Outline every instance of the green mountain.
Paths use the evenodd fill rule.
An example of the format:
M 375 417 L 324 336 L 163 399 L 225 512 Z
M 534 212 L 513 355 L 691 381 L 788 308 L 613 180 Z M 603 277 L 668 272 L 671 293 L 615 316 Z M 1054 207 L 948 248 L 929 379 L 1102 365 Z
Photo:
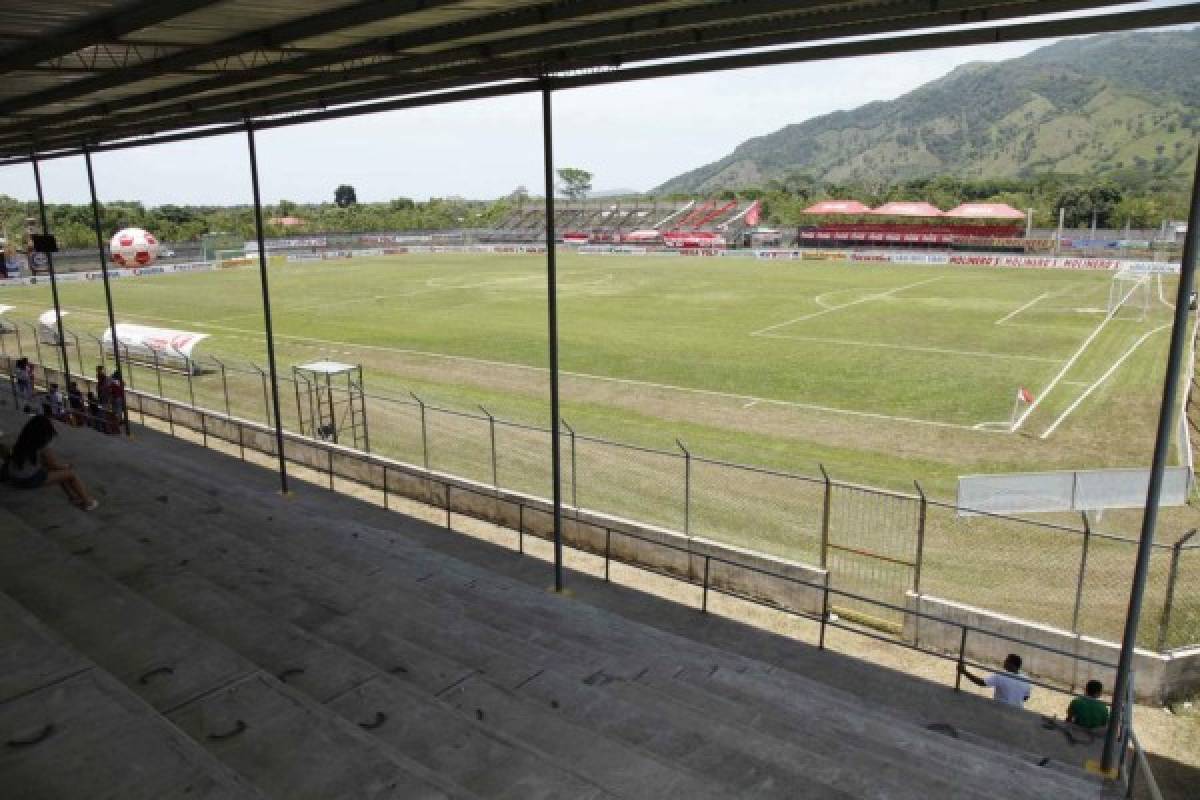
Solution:
M 1200 28 L 1182 30 L 1113 34 L 1059 42 L 1006 62 L 968 64 L 893 101 L 871 103 L 854 110 L 823 115 L 744 142 L 725 158 L 672 179 L 653 191 L 658 195 L 676 192 L 696 193 L 766 186 L 805 175 L 824 183 L 875 183 L 947 175 L 963 178 L 1025 178 L 1048 172 L 1097 176 L 1131 171 L 1162 176 L 1190 175 L 1200 126 Z

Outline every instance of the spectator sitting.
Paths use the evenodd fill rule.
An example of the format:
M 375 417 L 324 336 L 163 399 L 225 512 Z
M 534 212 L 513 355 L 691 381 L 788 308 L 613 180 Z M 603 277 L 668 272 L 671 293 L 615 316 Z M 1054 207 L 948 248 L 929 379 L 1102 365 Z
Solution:
M 109 404 L 114 414 L 119 417 L 123 415 L 125 398 L 123 382 L 121 371 L 116 369 L 108 382 Z
M 1075 697 L 1069 704 L 1066 717 L 1067 721 L 1087 730 L 1093 730 L 1101 728 L 1107 725 L 1109 717 L 1109 710 L 1107 706 L 1100 698 L 1103 691 L 1103 684 L 1097 680 L 1089 680 L 1085 687 L 1085 695 Z
M 961 674 L 977 686 L 984 687 L 992 687 L 994 691 L 993 698 L 996 702 L 1022 709 L 1031 694 L 1031 685 L 1020 673 L 1023 659 L 1018 655 L 1009 653 L 1004 662 L 1004 673 L 995 673 L 984 679 L 973 674 L 964 667 L 960 667 Z
M 110 413 L 108 420 L 107 430 L 111 433 L 119 433 L 125 409 L 125 395 L 120 370 L 116 369 L 107 384 L 109 397 L 108 406 Z
M 68 418 L 71 425 L 76 426 L 81 426 L 85 424 L 86 412 L 83 396 L 76 382 L 72 381 L 69 383 L 67 396 L 69 413 Z
M 104 429 L 100 403 L 95 393 L 89 390 L 86 397 L 87 419 L 90 426 L 98 430 L 103 431 Z
M 48 397 L 50 416 L 55 419 L 61 421 L 66 421 L 66 408 L 64 395 L 57 383 L 51 383 L 49 388 Z
M 60 485 L 71 502 L 82 510 L 90 511 L 98 507 L 99 501 L 91 496 L 70 465 L 59 461 L 48 446 L 56 434 L 50 418 L 41 415 L 30 418 L 21 431 L 3 468 L 4 478 L 15 487 L 25 489 L 35 489 L 45 485 Z
M 27 413 L 31 411 L 30 405 L 33 399 L 32 368 L 27 358 L 23 357 L 16 361 L 14 378 L 19 399 Z
M 96 366 L 95 381 L 95 392 L 101 407 L 107 408 L 109 400 L 109 379 L 106 372 L 106 368 L 102 365 Z

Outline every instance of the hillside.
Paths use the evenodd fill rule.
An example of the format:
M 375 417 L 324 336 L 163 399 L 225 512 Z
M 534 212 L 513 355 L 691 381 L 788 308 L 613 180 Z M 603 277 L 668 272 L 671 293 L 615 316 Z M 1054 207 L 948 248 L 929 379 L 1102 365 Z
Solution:
M 1006 62 L 968 64 L 897 99 L 817 117 L 744 142 L 723 159 L 678 176 L 654 190 L 654 194 L 762 187 L 801 173 L 826 183 L 882 182 L 945 175 L 969 178 L 1027 177 L 1044 172 L 1096 175 L 1132 170 L 1165 174 L 1190 174 L 1200 120 L 1200 27 L 1188 30 L 1116 34 L 1060 42 Z

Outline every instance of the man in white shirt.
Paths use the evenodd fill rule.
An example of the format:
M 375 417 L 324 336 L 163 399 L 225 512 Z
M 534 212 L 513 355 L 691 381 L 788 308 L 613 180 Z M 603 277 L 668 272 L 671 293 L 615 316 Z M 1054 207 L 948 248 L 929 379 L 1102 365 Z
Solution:
M 1009 654 L 1004 661 L 1004 673 L 996 673 L 985 678 L 981 678 L 971 673 L 964 667 L 959 668 L 962 675 L 979 687 L 992 687 L 994 691 L 993 698 L 996 702 L 1022 709 L 1024 704 L 1030 698 L 1031 684 L 1020 673 L 1022 658 L 1015 654 Z

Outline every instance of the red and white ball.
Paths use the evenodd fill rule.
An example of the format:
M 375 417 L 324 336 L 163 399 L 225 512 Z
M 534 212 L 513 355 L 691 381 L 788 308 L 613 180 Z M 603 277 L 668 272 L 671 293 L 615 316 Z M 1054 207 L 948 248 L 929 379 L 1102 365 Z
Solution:
M 158 256 L 159 246 L 157 239 L 151 233 L 139 228 L 126 228 L 117 232 L 110 241 L 111 260 L 118 265 L 125 267 L 137 267 L 150 265 Z

